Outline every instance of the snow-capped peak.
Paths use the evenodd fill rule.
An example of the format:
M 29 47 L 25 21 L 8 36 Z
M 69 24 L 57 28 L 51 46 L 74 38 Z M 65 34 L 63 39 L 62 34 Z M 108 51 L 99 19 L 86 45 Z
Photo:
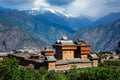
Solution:
M 49 8 L 45 7 L 47 8 L 42 9 L 38 8 L 33 8 L 27 12 L 29 13 L 27 14 L 33 15 L 37 15 L 42 13 L 42 14 L 46 12 L 50 12 L 56 15 L 60 16 L 64 16 L 68 18 L 71 17 L 75 17 L 73 15 L 66 13 L 62 12 L 62 11 Z

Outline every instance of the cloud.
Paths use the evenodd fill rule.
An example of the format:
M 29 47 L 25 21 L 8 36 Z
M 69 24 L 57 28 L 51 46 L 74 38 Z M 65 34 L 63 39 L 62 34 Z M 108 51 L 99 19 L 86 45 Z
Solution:
M 83 15 L 92 17 L 96 17 L 100 15 L 101 15 L 101 13 L 102 9 L 103 9 L 105 8 L 102 8 L 106 6 L 102 3 L 105 3 L 103 1 L 95 0 L 88 0 L 90 1 L 86 0 L 75 0 L 75 1 L 67 6 L 66 9 L 67 12 L 70 13 L 76 17 L 76 16 Z
M 76 0 L 47 0 L 45 1 L 52 5 L 61 6 L 66 5 Z
M 77 17 L 81 15 L 89 16 L 90 17 L 94 19 L 96 19 L 102 16 L 106 15 L 111 12 L 119 12 L 120 10 L 120 5 L 118 5 L 120 2 L 120 1 L 116 0 L 75 0 L 75 1 L 71 3 L 66 6 L 62 7 L 64 8 L 66 13 L 69 13 L 74 16 Z
M 89 16 L 91 18 L 96 19 L 107 14 L 111 12 L 120 12 L 120 4 L 119 6 L 120 0 L 0 0 L 0 5 L 7 7 L 13 8 L 24 9 L 30 9 L 41 10 L 45 10 L 49 11 L 48 10 L 54 13 L 57 12 L 58 12 L 67 16 L 77 17 L 82 15 Z
M 50 6 L 45 0 L 34 0 L 33 7 L 34 8 L 43 9 L 47 7 L 51 7 Z
M 106 3 L 105 4 L 110 6 L 113 7 L 120 7 L 120 0 L 106 0 Z
M 32 0 L 0 0 L 0 6 L 12 8 L 28 8 L 32 7 L 31 4 L 35 2 Z

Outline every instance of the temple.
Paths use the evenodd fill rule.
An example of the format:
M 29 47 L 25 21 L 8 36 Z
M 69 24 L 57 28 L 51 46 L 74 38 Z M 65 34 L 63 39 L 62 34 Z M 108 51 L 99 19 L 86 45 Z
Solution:
M 55 71 L 63 70 L 67 70 L 73 68 L 73 67 L 78 68 L 93 67 L 97 67 L 98 65 L 98 56 L 95 54 L 90 54 L 90 45 L 86 44 L 86 42 L 82 40 L 79 39 L 75 41 L 71 40 L 70 40 L 65 36 L 63 36 L 59 41 L 58 39 L 54 45 L 53 44 L 53 49 L 51 49 L 47 46 L 46 45 L 45 49 L 36 54 L 35 53 L 31 55 L 30 53 L 18 53 L 17 54 L 15 53 L 9 54 L 9 57 L 15 57 L 20 60 L 20 64 L 23 65 L 28 65 L 32 64 L 34 68 L 38 68 L 42 66 L 46 67 L 49 70 L 57 70 Z M 28 57 L 23 57 L 23 54 L 25 55 L 26 54 L 27 56 Z M 22 54 L 22 57 L 19 55 Z

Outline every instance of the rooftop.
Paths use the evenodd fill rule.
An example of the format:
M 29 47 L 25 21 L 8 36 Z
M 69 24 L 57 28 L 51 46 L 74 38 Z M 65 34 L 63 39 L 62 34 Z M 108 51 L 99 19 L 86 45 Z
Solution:
M 44 50 L 40 51 L 43 52 L 49 51 L 47 52 L 51 51 L 55 51 L 48 46 L 45 46 Z
M 68 37 L 66 36 L 64 36 L 60 39 L 63 40 L 68 40 Z
M 8 54 L 8 52 L 0 52 L 0 56 L 7 56 Z
M 56 61 L 56 60 L 54 56 L 46 56 L 47 61 Z
M 99 57 L 95 54 L 89 54 L 89 58 L 92 59 L 98 59 Z
M 79 63 L 88 62 L 92 62 L 88 59 L 84 59 L 84 60 L 79 58 L 76 58 L 72 59 L 60 60 L 56 61 L 56 65 L 66 64 L 73 63 Z
M 68 59 L 66 60 L 70 63 L 83 62 L 92 62 L 88 59 L 85 59 L 76 58 L 72 59 Z
M 87 45 L 85 41 L 83 40 L 78 39 L 78 40 L 75 41 L 75 44 L 82 45 Z
M 65 36 L 64 35 L 61 39 L 56 41 L 57 46 L 58 44 L 61 45 L 75 45 L 73 40 L 67 40 L 69 39 Z

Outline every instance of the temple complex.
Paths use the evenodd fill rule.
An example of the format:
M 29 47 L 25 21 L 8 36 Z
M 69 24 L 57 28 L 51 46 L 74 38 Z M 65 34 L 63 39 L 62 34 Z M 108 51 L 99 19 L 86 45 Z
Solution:
M 9 57 L 16 57 L 19 61 L 20 59 L 20 65 L 33 65 L 33 67 L 37 69 L 38 68 L 42 66 L 46 67 L 49 70 L 55 70 L 57 71 L 62 70 L 66 70 L 70 69 L 74 67 L 78 68 L 93 67 L 97 67 L 98 65 L 98 56 L 95 54 L 90 54 L 90 45 L 86 44 L 86 42 L 82 40 L 79 39 L 75 41 L 71 40 L 70 40 L 65 36 L 63 36 L 59 41 L 58 39 L 54 45 L 53 44 L 53 49 L 50 49 L 47 45 L 44 50 L 42 50 L 38 53 L 30 53 L 26 52 L 22 53 L 18 52 L 20 53 L 16 52 L 17 53 L 13 52 L 12 54 L 9 54 Z M 26 56 L 23 56 L 24 55 Z

